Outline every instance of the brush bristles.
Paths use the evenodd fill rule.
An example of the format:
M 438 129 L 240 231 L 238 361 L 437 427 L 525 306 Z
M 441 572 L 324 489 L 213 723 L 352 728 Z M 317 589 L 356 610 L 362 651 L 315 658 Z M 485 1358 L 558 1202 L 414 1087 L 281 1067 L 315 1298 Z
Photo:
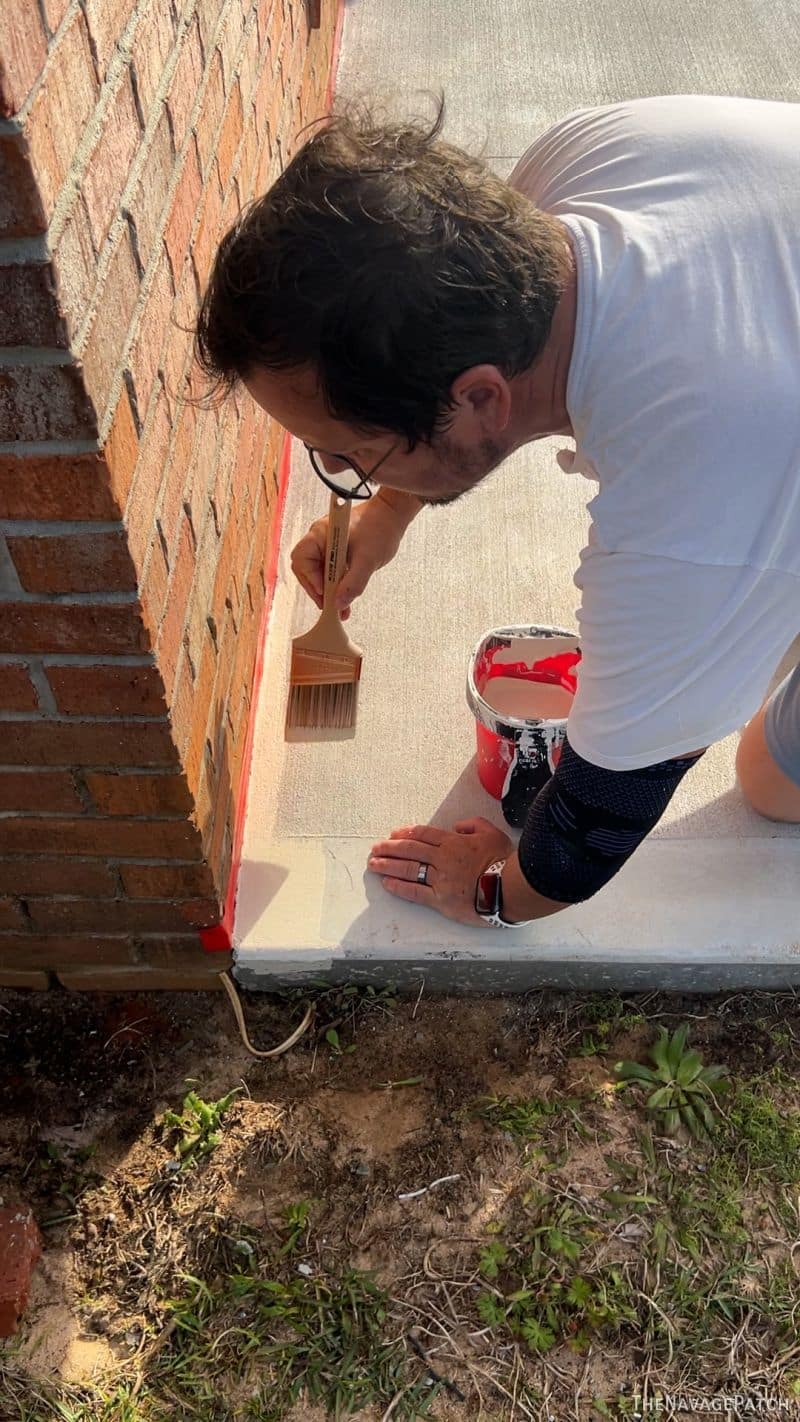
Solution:
M 309 728 L 344 729 L 355 725 L 358 682 L 291 685 L 287 706 L 286 728 Z

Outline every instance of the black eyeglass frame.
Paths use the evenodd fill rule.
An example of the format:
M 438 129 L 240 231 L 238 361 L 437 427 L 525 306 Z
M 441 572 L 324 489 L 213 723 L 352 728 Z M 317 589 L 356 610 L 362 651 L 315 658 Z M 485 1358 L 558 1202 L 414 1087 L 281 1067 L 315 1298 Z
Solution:
M 373 468 L 368 475 L 353 461 L 349 457 L 336 454 L 329 455 L 347 464 L 355 471 L 361 481 L 361 485 L 355 490 L 345 490 L 338 486 L 332 477 L 326 474 L 317 462 L 315 448 L 303 442 L 315 472 L 325 485 L 342 498 L 363 500 L 372 497 L 374 490 L 368 487 L 369 482 L 376 471 L 396 446 L 392 446 Z M 359 491 L 363 484 L 365 492 Z

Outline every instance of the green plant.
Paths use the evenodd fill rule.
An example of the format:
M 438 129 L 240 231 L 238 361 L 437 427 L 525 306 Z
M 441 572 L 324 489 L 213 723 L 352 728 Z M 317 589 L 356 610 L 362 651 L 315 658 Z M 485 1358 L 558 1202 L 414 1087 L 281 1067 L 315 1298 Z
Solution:
M 294 1204 L 289 1205 L 284 1212 L 284 1216 L 289 1232 L 280 1250 L 281 1255 L 293 1254 L 308 1232 L 310 1224 L 310 1215 L 313 1202 L 308 1200 L 303 1200 Z
M 325 1034 L 325 1039 L 331 1050 L 331 1054 L 335 1057 L 352 1054 L 356 1051 L 356 1043 L 351 1043 L 344 1047 L 341 1044 L 338 1032 L 335 1027 L 330 1027 Z
M 193 1089 L 186 1093 L 180 1114 L 170 1110 L 164 1113 L 163 1124 L 180 1132 L 179 1138 L 175 1144 L 174 1151 L 182 1170 L 187 1169 L 212 1151 L 219 1144 L 221 1119 L 242 1088 L 235 1088 L 214 1103 L 204 1102 Z
M 634 1321 L 636 1315 L 629 1289 L 621 1271 L 614 1266 L 577 1270 L 584 1246 L 595 1233 L 594 1225 L 568 1202 L 554 1203 L 547 1195 L 529 1191 L 521 1201 L 529 1217 L 528 1225 L 516 1240 L 493 1239 L 482 1248 L 477 1265 L 488 1286 L 477 1298 L 477 1311 L 483 1323 L 491 1327 L 505 1326 L 534 1352 L 542 1353 L 562 1342 L 576 1348 L 586 1347 L 592 1334 L 607 1330 L 615 1332 L 625 1320 Z
M 670 1038 L 665 1027 L 659 1026 L 659 1037 L 648 1052 L 656 1069 L 629 1060 L 616 1062 L 615 1073 L 620 1083 L 638 1083 L 654 1088 L 646 1100 L 647 1109 L 658 1114 L 662 1128 L 667 1135 L 675 1134 L 681 1123 L 698 1139 L 707 1139 L 715 1129 L 716 1121 L 711 1107 L 715 1100 L 715 1094 L 725 1088 L 726 1067 L 719 1065 L 704 1067 L 699 1052 L 685 1050 L 689 1024 L 682 1024 Z

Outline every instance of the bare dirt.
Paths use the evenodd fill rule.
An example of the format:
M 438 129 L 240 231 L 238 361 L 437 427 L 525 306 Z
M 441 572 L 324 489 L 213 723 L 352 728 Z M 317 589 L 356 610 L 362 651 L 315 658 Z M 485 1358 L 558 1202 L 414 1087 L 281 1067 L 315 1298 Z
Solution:
M 491 1374 L 478 1338 L 465 1333 L 459 1301 L 475 1290 L 476 1254 L 531 1172 L 518 1142 L 478 1112 L 486 1097 L 572 1102 L 553 1125 L 548 1154 L 560 1162 L 556 1180 L 576 1200 L 620 1184 L 606 1157 L 634 1157 L 634 1113 L 619 1110 L 610 1076 L 620 1056 L 644 1060 L 656 1018 L 671 1029 L 688 1020 L 692 1043 L 708 1061 L 727 1062 L 735 1073 L 762 1071 L 783 1054 L 794 1071 L 800 1046 L 800 1002 L 793 994 L 739 994 L 720 998 L 641 994 L 614 1000 L 617 1020 L 602 1056 L 578 1051 L 598 1016 L 597 998 L 545 991 L 514 999 L 393 999 L 320 994 L 314 1027 L 290 1053 L 274 1061 L 257 1061 L 245 1050 L 224 995 L 166 994 L 123 998 L 62 994 L 0 993 L 0 1061 L 4 1112 L 0 1128 L 0 1191 L 4 1204 L 24 1200 L 34 1208 L 46 1241 L 16 1358 L 33 1376 L 80 1383 L 150 1354 L 161 1301 L 182 1271 L 208 1278 L 240 1266 L 247 1239 L 284 1238 L 286 1209 L 301 1200 L 312 1201 L 310 1257 L 315 1268 L 368 1270 L 404 1308 L 408 1327 L 417 1319 L 430 1367 L 442 1369 L 466 1401 L 447 1389 L 431 1414 L 441 1420 L 551 1414 L 509 1410 L 514 1367 Z M 179 1108 L 189 1080 L 207 1102 L 239 1086 L 240 1095 L 225 1117 L 220 1144 L 185 1181 L 174 1174 L 174 1135 L 162 1125 L 164 1110 Z M 638 1361 L 633 1354 L 598 1347 L 582 1358 L 561 1349 L 552 1361 L 557 1375 L 587 1399 L 633 1385 Z M 264 1048 L 284 1039 L 303 1015 L 302 1000 L 249 995 L 244 1006 L 253 1043 Z M 635 1225 L 615 1239 L 609 1257 L 624 1259 L 639 1246 Z M 313 1422 L 324 1415 L 304 1403 L 292 1416 Z M 768 1028 L 778 1022 L 789 1046 L 777 1046 Z M 595 1416 L 577 1401 L 570 1417 Z M 647 1019 L 628 1027 L 624 1014 L 639 1014 Z

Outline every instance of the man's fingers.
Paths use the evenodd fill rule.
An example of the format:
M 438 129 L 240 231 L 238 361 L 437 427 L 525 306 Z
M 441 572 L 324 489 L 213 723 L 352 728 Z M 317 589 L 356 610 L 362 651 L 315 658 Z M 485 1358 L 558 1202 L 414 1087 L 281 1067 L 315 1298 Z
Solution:
M 407 882 L 394 878 L 383 878 L 381 881 L 384 888 L 397 897 L 429 907 L 435 906 L 435 895 L 433 889 L 427 885 L 415 882 Z
M 429 841 L 406 838 L 393 838 L 387 841 L 378 842 L 372 846 L 370 857 L 385 858 L 393 860 L 414 860 L 427 863 L 433 862 L 433 852 L 440 846 Z
M 373 570 L 363 566 L 359 561 L 349 567 L 337 586 L 336 593 L 336 606 L 340 611 L 349 606 L 352 601 L 363 593 Z
M 446 832 L 436 827 L 428 825 L 414 825 L 393 830 L 390 835 L 391 840 L 411 838 L 424 843 L 438 847 L 443 841 L 443 837 Z
M 373 872 L 406 882 L 419 882 L 417 878 L 419 863 L 428 863 L 428 877 L 426 882 L 432 887 L 430 877 L 436 868 L 426 860 L 393 858 L 376 856 L 369 859 L 369 867 Z

